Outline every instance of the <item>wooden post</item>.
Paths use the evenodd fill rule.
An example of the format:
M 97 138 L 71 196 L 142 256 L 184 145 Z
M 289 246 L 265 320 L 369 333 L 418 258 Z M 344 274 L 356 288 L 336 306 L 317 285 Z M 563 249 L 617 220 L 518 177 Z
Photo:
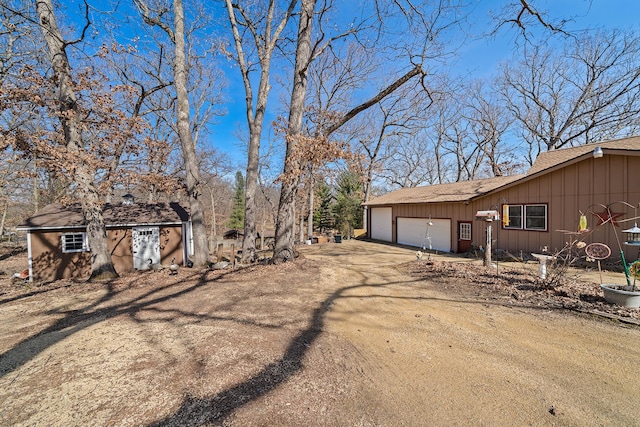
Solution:
M 485 267 L 491 267 L 491 263 L 492 237 L 492 226 L 490 221 L 486 229 L 486 238 L 485 255 L 485 259 L 484 263 Z
M 235 249 L 235 244 L 231 244 L 231 257 L 230 261 L 232 264 L 232 268 L 235 268 L 235 254 L 236 256 Z
M 217 249 L 217 261 L 219 264 L 222 260 L 223 250 L 224 245 L 223 243 L 219 243 Z

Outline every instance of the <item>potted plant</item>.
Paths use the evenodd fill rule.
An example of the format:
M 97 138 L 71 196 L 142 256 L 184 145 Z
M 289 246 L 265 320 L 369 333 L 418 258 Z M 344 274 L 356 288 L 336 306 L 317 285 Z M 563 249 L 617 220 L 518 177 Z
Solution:
M 636 285 L 636 279 L 640 279 L 640 260 L 633 262 L 630 267 L 626 261 L 622 245 L 618 237 L 610 207 L 613 203 L 606 206 L 600 205 L 605 208 L 607 214 L 606 218 L 599 217 L 603 220 L 601 225 L 610 223 L 620 251 L 621 260 L 625 275 L 626 285 L 608 284 L 601 283 L 601 289 L 603 290 L 605 301 L 628 308 L 640 308 L 640 289 Z M 629 236 L 623 244 L 633 246 L 640 246 L 640 229 L 635 222 L 634 227 L 621 231 Z M 588 251 L 589 247 L 584 250 L 587 254 L 587 259 L 598 259 L 598 264 L 601 258 L 596 254 L 592 254 Z M 633 219 L 637 221 L 637 208 L 625 202 L 614 202 L 621 203 L 636 210 L 636 214 Z M 631 280 L 633 277 L 633 284 Z

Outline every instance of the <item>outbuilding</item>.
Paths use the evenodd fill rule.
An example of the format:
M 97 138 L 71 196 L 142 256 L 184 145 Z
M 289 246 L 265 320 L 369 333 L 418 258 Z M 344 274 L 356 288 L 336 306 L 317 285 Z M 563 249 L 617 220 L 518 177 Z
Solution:
M 176 264 L 185 264 L 191 252 L 191 225 L 188 212 L 178 203 L 134 203 L 130 197 L 128 202 L 120 204 L 104 204 L 103 215 L 106 227 L 109 246 L 115 268 L 118 273 L 128 272 L 138 269 L 147 269 L 150 265 L 169 264 L 174 257 Z M 91 271 L 91 249 L 88 243 L 85 220 L 79 203 L 68 205 L 52 204 L 48 205 L 26 220 L 18 229 L 27 232 L 29 273 L 32 280 L 47 281 L 69 278 L 89 278 Z
M 609 245 L 614 253 L 619 253 L 618 240 L 625 241 L 621 231 L 633 227 L 640 200 L 640 136 L 541 153 L 526 174 L 410 188 L 403 188 L 372 199 L 364 204 L 368 211 L 368 237 L 375 240 L 428 248 L 445 252 L 462 252 L 485 245 L 487 221 L 476 221 L 476 212 L 495 210 L 503 216 L 501 221 L 494 221 L 493 247 L 509 251 L 514 254 L 559 251 L 572 239 L 576 239 L 580 218 L 584 214 L 593 233 L 585 234 L 586 243 L 599 242 Z M 638 259 L 638 247 L 622 245 L 627 259 Z M 613 216 L 613 226 L 597 227 L 608 218 L 606 206 Z

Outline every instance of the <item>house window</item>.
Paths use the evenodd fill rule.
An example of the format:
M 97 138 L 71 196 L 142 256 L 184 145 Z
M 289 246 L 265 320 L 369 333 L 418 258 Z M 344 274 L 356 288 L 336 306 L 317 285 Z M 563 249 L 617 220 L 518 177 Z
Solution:
M 509 220 L 509 224 L 504 227 L 510 229 L 521 229 L 523 222 L 522 223 L 523 205 L 508 205 Z
M 525 229 L 530 230 L 537 230 L 542 231 L 546 230 L 547 205 L 525 205 Z
M 508 205 L 509 224 L 503 227 L 506 229 L 521 229 L 535 231 L 547 231 L 547 206 L 544 204 L 531 204 L 529 205 Z
M 86 234 L 87 233 L 81 232 L 77 233 L 62 233 L 62 252 L 65 253 L 83 252 L 89 250 Z

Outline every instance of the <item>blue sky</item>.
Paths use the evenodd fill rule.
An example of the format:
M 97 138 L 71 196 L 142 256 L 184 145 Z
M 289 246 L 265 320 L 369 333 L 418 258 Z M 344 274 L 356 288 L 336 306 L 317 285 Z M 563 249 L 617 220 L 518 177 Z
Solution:
M 498 13 L 506 2 L 513 0 L 479 0 L 474 7 L 473 13 L 470 17 L 469 33 L 468 38 L 458 52 L 459 56 L 450 73 L 462 75 L 472 74 L 476 77 L 488 77 L 494 74 L 499 64 L 510 59 L 516 50 L 516 32 L 504 26 L 494 37 L 483 36 L 490 31 L 493 25 L 490 12 Z M 534 0 L 538 10 L 547 12 L 550 19 L 569 19 L 564 28 L 572 32 L 596 27 L 628 29 L 637 28 L 640 21 L 640 1 L 636 0 Z M 230 67 L 225 70 L 229 81 L 227 97 L 227 115 L 218 119 L 219 123 L 212 128 L 210 143 L 230 156 L 242 171 L 245 166 L 245 155 L 237 141 L 237 130 L 240 125 L 246 128 L 246 122 L 244 98 L 244 90 L 237 70 Z M 281 108 L 278 104 L 277 84 L 272 82 L 273 87 L 268 108 Z M 265 124 L 263 142 L 267 139 L 272 116 Z
M 565 19 L 570 20 L 564 25 L 566 30 L 573 33 L 592 28 L 638 28 L 640 21 L 640 1 L 634 0 L 537 0 L 535 3 L 541 11 L 546 11 L 550 19 Z M 484 37 L 474 40 L 470 38 L 461 51 L 460 63 L 458 68 L 458 72 L 473 71 L 488 75 L 492 74 L 500 62 L 509 60 L 513 55 L 518 41 L 516 32 L 504 26 L 494 37 Z M 474 26 L 469 30 L 481 34 L 492 28 L 490 11 L 499 12 L 502 6 L 507 0 L 481 0 L 477 6 Z

